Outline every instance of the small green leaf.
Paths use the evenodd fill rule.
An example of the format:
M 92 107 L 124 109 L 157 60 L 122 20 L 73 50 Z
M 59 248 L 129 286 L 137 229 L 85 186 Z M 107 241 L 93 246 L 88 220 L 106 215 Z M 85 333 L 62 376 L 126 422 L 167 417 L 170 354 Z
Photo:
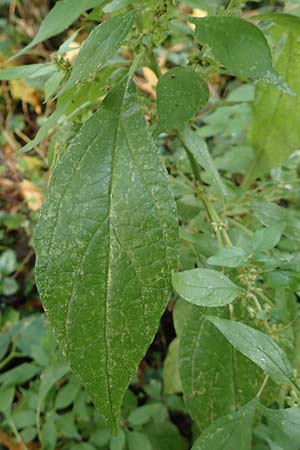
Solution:
M 261 223 L 267 227 L 269 227 L 275 224 L 284 224 L 286 223 L 288 211 L 281 207 L 273 203 L 263 202 L 252 202 L 250 207 L 256 217 Z
M 0 386 L 0 412 L 5 413 L 10 409 L 15 395 L 15 388 L 13 387 Z
M 65 85 L 59 93 L 60 94 L 78 83 L 82 83 L 94 77 L 97 71 L 101 69 L 111 58 L 117 51 L 129 32 L 133 23 L 134 15 L 129 13 L 114 16 L 106 20 L 95 28 L 91 32 L 81 48 L 77 57 L 69 79 Z
M 293 369 L 285 353 L 271 337 L 260 331 L 241 323 L 212 316 L 207 316 L 208 320 L 215 325 L 218 329 L 236 349 L 246 356 L 265 371 L 274 381 L 282 382 L 286 382 L 293 385 Z
M 229 71 L 233 74 L 243 79 L 250 79 L 267 82 L 290 94 L 292 93 L 290 89 L 274 69 L 272 65 L 272 59 L 269 46 L 265 37 L 258 27 L 240 18 L 231 16 L 215 16 L 201 19 L 193 19 L 192 22 L 196 24 L 196 35 L 202 44 L 207 44 L 211 49 L 217 60 Z
M 49 413 L 51 414 L 47 414 L 46 418 L 42 427 L 41 434 L 41 442 L 44 448 L 48 450 L 54 450 L 55 448 L 57 437 L 57 433 L 55 421 L 57 416 L 53 413 Z
M 210 307 L 222 306 L 230 303 L 241 293 L 241 289 L 233 283 L 224 275 L 220 272 L 208 269 L 201 269 L 200 268 L 172 274 L 173 286 L 176 292 L 185 300 L 196 305 Z
M 155 424 L 151 424 L 145 427 L 145 431 L 149 438 L 151 445 L 151 450 L 187 450 L 188 447 L 186 442 L 179 432 L 178 428 L 172 423 L 168 421 Z
M 222 249 L 215 255 L 207 259 L 207 263 L 211 265 L 226 267 L 230 267 L 234 268 L 243 265 L 247 260 L 247 255 L 245 251 L 241 248 L 232 246 L 232 247 Z
M 300 52 L 298 42 L 299 36 L 291 32 L 286 39 L 285 44 L 282 49 L 276 65 L 278 72 L 283 75 L 297 96 L 291 97 L 269 86 L 257 86 L 253 110 L 253 120 L 249 134 L 250 142 L 254 150 L 256 156 L 254 164 L 249 169 L 245 183 L 246 186 L 254 179 L 268 172 L 272 169 L 280 166 L 295 150 L 299 149 L 300 143 L 299 133 L 297 131 L 298 124 L 297 119 L 299 112 L 300 81 L 298 75 L 300 68 Z
M 17 265 L 17 261 L 16 254 L 13 250 L 9 249 L 5 251 L 1 254 L 0 261 L 0 274 L 3 275 L 9 275 L 16 270 Z
M 208 428 L 204 430 L 194 444 L 191 450 L 248 450 L 251 448 L 252 434 L 252 427 L 256 406 L 256 402 L 254 401 L 247 404 L 237 411 L 233 412 L 233 413 L 221 418 L 211 424 Z
M 55 408 L 58 409 L 66 408 L 67 407 L 73 403 L 75 399 L 78 394 L 81 387 L 79 383 L 76 378 L 71 378 L 68 383 L 61 388 L 60 389 L 57 394 L 55 404 Z
M 92 433 L 89 441 L 94 445 L 101 448 L 103 446 L 107 445 L 109 442 L 111 437 L 111 433 L 109 429 L 104 427 L 100 427 L 102 428 L 95 431 Z
M 163 371 L 164 391 L 166 394 L 170 394 L 182 392 L 182 388 L 181 383 L 179 369 L 179 346 L 180 342 L 179 338 L 175 338 L 170 344 L 168 348 L 168 352 L 166 358 L 164 362 Z
M 38 415 L 42 409 L 45 399 L 48 393 L 58 380 L 68 373 L 69 369 L 69 366 L 62 356 L 59 353 L 56 358 L 50 366 L 44 371 L 39 389 L 38 401 L 37 410 Z
M 118 429 L 121 404 L 125 391 L 154 336 L 171 291 L 171 271 L 177 267 L 178 229 L 174 204 L 165 169 L 162 164 L 158 150 L 149 134 L 138 103 L 137 93 L 134 84 L 126 79 L 121 82 L 106 98 L 100 108 L 82 127 L 56 164 L 48 192 L 35 233 L 35 246 L 37 255 L 36 278 L 41 297 L 51 326 L 75 373 L 79 374 L 93 401 L 114 429 Z
M 157 95 L 157 108 L 159 120 L 158 128 L 163 131 L 171 129 L 176 129 L 182 126 L 202 108 L 207 102 L 209 98 L 209 93 L 207 85 L 203 80 L 200 75 L 190 68 L 186 67 L 177 67 L 170 70 L 159 79 L 156 89 Z
M 104 0 L 75 0 L 63 0 L 57 1 L 54 6 L 43 20 L 37 33 L 33 40 L 24 48 L 19 51 L 14 57 L 20 56 L 21 54 L 25 53 L 39 43 L 47 39 L 60 33 L 66 29 L 85 11 L 100 5 L 104 3 Z
M 1 290 L 3 295 L 8 296 L 15 294 L 18 291 L 19 287 L 18 283 L 17 282 L 14 278 L 10 277 L 4 277 L 2 281 L 0 281 L 0 290 Z
M 127 438 L 128 450 L 152 450 L 152 448 L 148 438 L 146 434 L 134 431 L 133 432 L 129 432 Z
M 215 165 L 214 161 L 209 152 L 206 142 L 198 136 L 196 132 L 194 132 L 186 125 L 179 133 L 181 140 L 187 151 L 191 153 L 197 163 L 205 170 L 208 175 L 211 182 L 217 189 L 222 196 L 226 196 L 227 192 L 224 184 Z
M 41 372 L 41 368 L 36 365 L 32 363 L 24 363 L 5 372 L 0 375 L 0 384 L 2 383 L 7 386 L 11 386 L 24 383 L 28 381 Z
M 252 246 L 254 251 L 267 251 L 273 248 L 277 245 L 280 240 L 283 231 L 285 227 L 285 224 L 278 224 L 269 227 L 263 228 L 255 232 L 253 237 Z
M 141 406 L 133 410 L 129 415 L 127 419 L 129 424 L 133 427 L 143 425 L 160 416 L 164 420 L 167 416 L 167 411 L 164 405 L 160 403 L 152 403 L 154 404 L 149 404 Z
M 269 420 L 267 421 L 291 438 L 298 444 L 300 445 L 300 407 L 296 407 L 284 409 L 275 410 L 266 408 L 262 405 L 259 406 L 260 412 Z
M 44 87 L 45 97 L 45 102 L 52 96 L 56 93 L 59 87 L 61 82 L 66 74 L 61 70 L 59 70 L 54 73 L 46 82 Z
M 124 450 L 125 448 L 126 442 L 126 438 L 125 434 L 123 430 L 120 430 L 119 434 L 116 436 L 112 436 L 110 442 L 110 450 Z

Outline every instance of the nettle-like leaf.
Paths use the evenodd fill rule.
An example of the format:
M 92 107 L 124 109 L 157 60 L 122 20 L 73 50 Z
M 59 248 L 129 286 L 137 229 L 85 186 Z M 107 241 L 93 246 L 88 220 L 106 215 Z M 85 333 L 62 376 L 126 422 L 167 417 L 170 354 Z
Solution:
M 287 38 L 285 44 L 282 49 L 276 65 L 276 69 L 287 81 L 294 91 L 296 95 L 292 97 L 275 89 L 271 86 L 257 86 L 253 110 L 253 120 L 249 134 L 250 142 L 253 147 L 256 156 L 255 163 L 249 168 L 249 172 L 247 176 L 246 184 L 250 182 L 257 177 L 266 173 L 270 170 L 281 165 L 289 156 L 289 155 L 300 147 L 300 136 L 298 130 L 298 119 L 300 112 L 300 81 L 298 76 L 300 69 L 300 59 L 299 38 L 298 34 L 290 33 Z
M 235 449 L 244 450 L 248 450 L 251 448 L 252 434 L 252 426 L 257 403 L 255 400 L 250 402 L 240 409 L 226 416 L 221 418 L 212 424 L 206 429 L 203 432 L 193 445 L 192 450 L 231 450 Z
M 259 28 L 243 19 L 231 16 L 215 16 L 201 19 L 194 19 L 190 20 L 196 25 L 195 33 L 200 42 L 209 46 L 217 60 L 229 71 L 233 74 L 243 79 L 251 79 L 257 81 L 263 81 L 275 85 L 280 89 L 290 94 L 293 93 L 273 67 L 271 53 L 268 43 L 264 35 Z
M 217 419 L 232 412 L 252 399 L 256 394 L 261 384 L 263 376 L 262 371 L 243 355 L 235 350 L 226 339 L 204 316 L 205 309 L 187 304 L 189 311 L 180 334 L 179 365 L 180 375 L 185 402 L 189 412 L 202 430 Z M 215 308 L 214 313 L 221 317 L 228 318 L 229 314 L 228 308 Z
M 20 56 L 21 54 L 25 53 L 39 43 L 60 33 L 69 27 L 81 14 L 87 10 L 101 5 L 105 3 L 105 0 L 62 0 L 57 2 L 54 6 L 43 20 L 37 33 L 33 40 L 25 47 L 17 53 L 14 57 Z
M 261 368 L 275 381 L 288 383 L 293 385 L 294 381 L 293 369 L 285 353 L 271 337 L 260 331 L 239 322 L 218 318 L 220 317 L 207 316 L 208 320 L 217 327 L 217 328 L 235 348 L 250 359 Z
M 198 268 L 177 273 L 174 273 L 172 278 L 175 291 L 185 300 L 196 305 L 210 307 L 219 307 L 231 303 L 242 291 L 242 289 L 233 283 L 230 279 L 220 272 L 209 269 L 202 269 Z
M 136 91 L 132 82 L 125 81 L 120 84 L 107 96 L 99 110 L 83 125 L 81 130 L 57 163 L 51 179 L 49 190 L 35 234 L 35 247 L 37 255 L 36 280 L 49 321 L 72 368 L 81 378 L 94 402 L 113 428 L 117 429 L 123 395 L 137 367 L 153 338 L 170 293 L 171 271 L 177 266 L 177 247 L 178 233 L 174 203 L 163 166 L 157 149 L 149 135 L 139 107 Z
M 187 67 L 177 67 L 170 70 L 159 79 L 156 89 L 157 95 L 157 108 L 159 121 L 158 126 L 159 130 L 165 131 L 171 129 L 176 129 L 180 127 L 198 112 L 207 102 L 209 98 L 209 93 L 208 86 L 198 73 L 192 69 Z
M 84 43 L 77 57 L 69 79 L 61 91 L 60 94 L 68 89 L 72 88 L 74 85 L 93 79 L 97 71 L 101 69 L 114 55 L 117 51 L 129 32 L 133 23 L 134 15 L 130 13 L 115 15 L 94 28 Z

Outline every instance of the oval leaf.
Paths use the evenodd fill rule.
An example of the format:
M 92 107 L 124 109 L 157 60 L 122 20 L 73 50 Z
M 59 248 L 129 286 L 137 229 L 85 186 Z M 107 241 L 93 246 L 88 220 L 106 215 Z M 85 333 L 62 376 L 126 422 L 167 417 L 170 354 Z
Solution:
M 224 275 L 220 272 L 208 269 L 199 269 L 189 270 L 173 274 L 172 280 L 175 291 L 185 300 L 196 305 L 210 307 L 214 307 L 223 306 L 230 303 L 241 293 L 241 289 L 233 283 Z
M 252 401 L 239 410 L 217 420 L 206 429 L 203 432 L 194 444 L 191 450 L 231 450 L 235 449 L 244 450 L 248 450 L 251 448 L 252 434 L 252 427 L 256 406 L 256 402 Z
M 200 76 L 193 69 L 185 67 L 178 67 L 170 70 L 159 79 L 156 90 L 157 94 L 157 108 L 159 120 L 159 129 L 164 130 L 179 128 L 199 111 L 201 107 L 205 105 L 209 98 L 209 91 L 207 85 Z
M 208 258 L 207 263 L 211 265 L 226 267 L 230 267 L 234 268 L 243 265 L 247 259 L 247 255 L 245 251 L 241 248 L 232 246 L 232 247 L 222 249 L 222 250 L 212 257 Z
M 246 325 L 238 322 L 219 318 L 214 316 L 207 316 L 207 319 L 217 327 L 219 331 L 223 334 L 234 347 L 260 367 L 275 381 L 293 384 L 293 370 L 287 357 L 284 351 L 276 344 L 272 338 L 264 333 Z
M 263 373 L 254 363 L 233 348 L 227 340 L 205 317 L 199 307 L 186 304 L 189 308 L 189 313 L 180 337 L 179 361 L 180 375 L 185 402 L 189 412 L 198 425 L 202 429 L 208 426 L 214 421 L 240 407 L 252 399 L 256 394 L 261 384 Z M 219 316 L 229 318 L 229 308 L 218 308 L 215 313 Z
M 59 160 L 52 176 L 48 194 L 35 232 L 35 247 L 37 255 L 36 279 L 46 313 L 58 340 L 75 372 L 79 374 L 93 401 L 113 428 L 117 429 L 123 395 L 137 367 L 153 338 L 170 293 L 171 278 L 170 274 L 177 264 L 177 252 L 178 230 L 173 199 L 169 187 L 166 174 L 156 147 L 149 135 L 139 107 L 135 86 L 127 81 L 122 83 L 107 96 L 99 110 L 82 126 L 81 130 Z
M 267 41 L 264 35 L 258 27 L 240 18 L 229 16 L 217 16 L 200 19 L 193 19 L 192 22 L 196 24 L 196 35 L 202 44 L 207 44 L 211 49 L 214 55 L 219 62 L 224 65 L 226 69 L 235 75 L 243 79 L 247 79 L 260 80 L 275 85 L 290 94 L 292 93 L 286 84 L 272 66 L 272 59 L 270 49 Z

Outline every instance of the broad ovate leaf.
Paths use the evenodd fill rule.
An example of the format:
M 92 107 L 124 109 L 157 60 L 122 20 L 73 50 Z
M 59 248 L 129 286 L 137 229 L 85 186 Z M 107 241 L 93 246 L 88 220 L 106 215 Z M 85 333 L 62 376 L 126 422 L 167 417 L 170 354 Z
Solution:
M 245 183 L 246 185 L 256 178 L 267 173 L 272 169 L 279 166 L 288 158 L 290 154 L 299 149 L 300 145 L 300 136 L 298 132 L 298 119 L 300 112 L 300 81 L 298 76 L 300 68 L 300 59 L 299 36 L 295 33 L 290 33 L 287 37 L 276 64 L 276 68 L 281 75 L 286 79 L 296 95 L 292 97 L 278 90 L 271 86 L 261 85 L 256 88 L 253 110 L 253 119 L 249 135 L 249 139 L 256 156 L 254 164 L 249 169 Z
M 99 110 L 83 125 L 80 131 L 58 161 L 52 176 L 48 193 L 35 233 L 35 247 L 37 255 L 36 278 L 38 287 L 49 322 L 72 368 L 81 378 L 95 404 L 115 430 L 118 428 L 121 402 L 126 389 L 155 334 L 161 316 L 168 300 L 171 284 L 171 271 L 176 268 L 178 233 L 174 202 L 168 184 L 166 173 L 156 147 L 149 134 L 139 108 L 136 90 L 132 82 L 126 80 L 120 84 L 107 96 Z
M 156 89 L 157 95 L 157 107 L 159 122 L 158 126 L 159 130 L 165 131 L 169 129 L 177 129 L 183 125 L 201 109 L 207 102 L 209 98 L 209 91 L 207 85 L 200 75 L 190 68 L 186 67 L 177 67 L 170 70 L 159 79 Z
M 252 434 L 252 427 L 256 406 L 256 401 L 252 401 L 233 413 L 219 419 L 213 423 L 206 429 L 201 434 L 194 444 L 191 450 L 248 450 L 251 448 Z
M 252 399 L 256 394 L 262 382 L 262 372 L 254 363 L 238 352 L 234 348 L 220 332 L 205 318 L 203 309 L 192 305 L 186 304 L 189 308 L 189 313 L 180 336 L 179 362 L 180 376 L 185 403 L 190 414 L 202 430 L 216 420 L 240 407 Z M 215 308 L 214 313 L 221 317 L 229 318 L 229 308 Z
M 241 18 L 230 16 L 214 16 L 201 19 L 193 19 L 192 22 L 196 24 L 196 35 L 200 42 L 209 46 L 217 60 L 231 73 L 243 79 L 252 79 L 258 81 L 263 81 L 274 85 L 290 94 L 292 93 L 286 84 L 272 66 L 272 61 L 271 52 L 267 41 L 264 35 L 258 27 Z
M 133 23 L 134 16 L 130 13 L 125 13 L 114 16 L 106 20 L 95 28 L 91 32 L 81 48 L 77 57 L 69 79 L 61 91 L 60 94 L 66 90 L 71 88 L 78 83 L 82 83 L 93 78 L 98 70 L 100 70 L 115 54 L 125 39 L 130 30 Z
M 285 353 L 271 337 L 262 332 L 242 323 L 213 316 L 207 316 L 208 320 L 217 327 L 217 328 L 235 348 L 251 360 L 261 368 L 275 381 L 288 383 L 293 385 L 294 381 L 293 370 L 289 361 Z
M 105 3 L 105 0 L 62 0 L 56 2 L 54 6 L 43 20 L 37 33 L 33 40 L 24 48 L 17 53 L 15 57 L 25 53 L 39 43 L 62 32 L 66 29 L 85 11 Z
M 172 279 L 174 290 L 185 300 L 196 305 L 210 307 L 217 307 L 226 305 L 230 303 L 243 291 L 227 277 L 222 273 L 214 270 L 198 268 L 177 273 L 173 273 Z

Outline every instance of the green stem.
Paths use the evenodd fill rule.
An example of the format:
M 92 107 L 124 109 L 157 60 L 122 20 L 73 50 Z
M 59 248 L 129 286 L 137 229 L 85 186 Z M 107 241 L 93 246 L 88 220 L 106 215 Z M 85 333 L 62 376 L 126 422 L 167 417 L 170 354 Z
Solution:
M 269 375 L 266 375 L 260 388 L 256 396 L 257 399 L 259 399 L 267 384 L 269 377 Z
M 0 364 L 0 370 L 1 370 L 11 361 L 16 358 L 19 358 L 24 356 L 23 354 L 12 351 Z
M 9 417 L 8 422 L 15 436 L 18 443 L 19 444 L 21 444 L 23 450 L 28 450 L 27 446 L 26 446 L 21 437 L 12 419 L 10 418 Z

